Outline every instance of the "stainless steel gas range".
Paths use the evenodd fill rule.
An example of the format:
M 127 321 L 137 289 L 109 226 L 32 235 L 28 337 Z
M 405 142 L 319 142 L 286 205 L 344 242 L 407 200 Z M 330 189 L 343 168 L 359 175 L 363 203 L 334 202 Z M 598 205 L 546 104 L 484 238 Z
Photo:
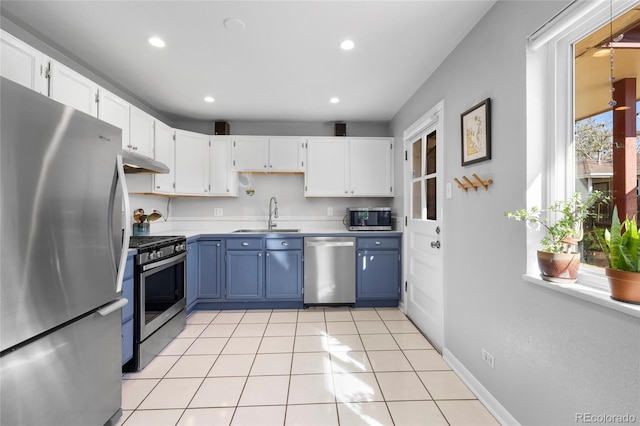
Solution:
M 174 338 L 183 330 L 186 324 L 186 297 L 185 293 L 186 275 L 186 238 L 182 236 L 133 236 L 130 240 L 130 248 L 136 248 L 134 279 L 134 357 L 125 367 L 127 371 L 136 371 L 143 368 Z

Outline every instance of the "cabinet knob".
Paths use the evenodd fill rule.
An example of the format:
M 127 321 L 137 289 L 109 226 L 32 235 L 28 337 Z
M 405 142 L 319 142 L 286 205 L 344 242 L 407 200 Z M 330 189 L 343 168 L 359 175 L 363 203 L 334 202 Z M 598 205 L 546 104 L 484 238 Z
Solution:
M 280 243 L 282 244 L 280 245 L 284 246 L 288 246 L 288 243 L 285 241 L 284 241 Z
M 268 257 L 271 255 L 268 253 L 266 253 L 266 256 Z
M 380 245 L 381 243 L 381 241 L 375 241 L 375 245 Z
M 258 257 L 261 257 L 262 255 L 262 253 L 258 253 Z
M 247 246 L 250 244 L 247 242 L 242 242 L 241 245 L 243 246 Z

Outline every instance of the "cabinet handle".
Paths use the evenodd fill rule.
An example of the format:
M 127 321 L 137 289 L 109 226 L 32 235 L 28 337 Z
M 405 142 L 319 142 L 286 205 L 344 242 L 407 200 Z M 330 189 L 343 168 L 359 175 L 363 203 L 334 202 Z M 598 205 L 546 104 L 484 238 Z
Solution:
M 280 243 L 282 244 L 280 245 L 284 246 L 288 246 L 288 243 L 285 241 L 284 241 Z
M 375 245 L 380 245 L 381 243 L 381 241 L 375 241 Z
M 250 244 L 247 242 L 242 242 L 241 245 L 243 246 L 247 246 Z

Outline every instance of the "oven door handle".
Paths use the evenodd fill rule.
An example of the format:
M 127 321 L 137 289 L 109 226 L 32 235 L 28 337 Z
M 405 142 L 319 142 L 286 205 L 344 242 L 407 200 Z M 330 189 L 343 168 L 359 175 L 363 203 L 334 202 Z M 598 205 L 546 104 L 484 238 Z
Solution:
M 160 260 L 156 262 L 142 266 L 142 271 L 145 272 L 151 270 L 168 265 L 180 263 L 186 258 L 187 254 L 186 252 L 182 252 L 182 253 L 176 256 L 172 257 L 168 259 Z

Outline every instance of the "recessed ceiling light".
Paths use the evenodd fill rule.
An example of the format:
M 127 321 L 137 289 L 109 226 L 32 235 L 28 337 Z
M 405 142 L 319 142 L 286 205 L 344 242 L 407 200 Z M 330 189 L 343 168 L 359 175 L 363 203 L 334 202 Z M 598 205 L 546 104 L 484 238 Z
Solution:
M 210 96 L 206 96 L 204 99 L 205 102 L 212 103 L 214 102 L 214 98 Z
M 348 39 L 341 42 L 340 47 L 344 50 L 350 50 L 354 48 L 355 44 L 352 40 L 351 40 Z
M 149 43 L 153 46 L 159 48 L 164 48 L 166 45 L 164 41 L 158 37 L 150 37 L 148 40 Z
M 241 19 L 237 18 L 226 18 L 223 23 L 226 29 L 230 31 L 231 32 L 242 32 L 246 27 L 246 25 Z
M 330 100 L 330 104 L 331 103 L 335 104 L 340 102 L 340 99 L 336 97 L 332 97 Z

